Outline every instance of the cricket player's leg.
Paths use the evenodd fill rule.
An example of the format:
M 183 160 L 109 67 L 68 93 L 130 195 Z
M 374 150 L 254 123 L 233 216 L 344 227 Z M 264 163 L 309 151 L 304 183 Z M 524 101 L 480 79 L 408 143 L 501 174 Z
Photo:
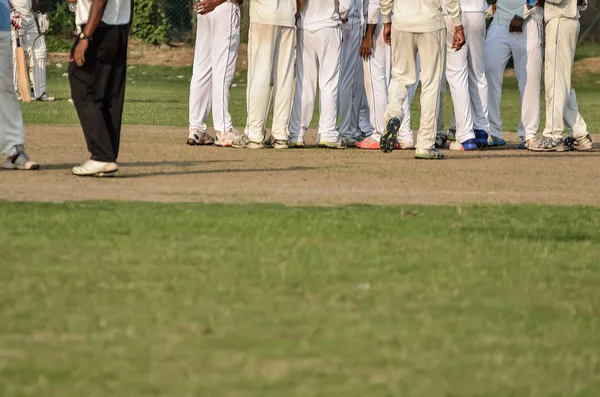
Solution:
M 348 143 L 353 144 L 356 137 L 360 134 L 359 127 L 359 117 L 361 113 L 361 94 L 360 87 L 364 86 L 364 82 L 358 82 L 358 77 L 360 72 L 359 67 L 362 68 L 361 61 L 359 54 L 359 49 L 363 31 L 360 27 L 352 29 L 345 29 L 342 31 L 343 37 L 341 56 L 339 105 L 340 121 L 340 133 L 343 139 Z
M 375 150 L 380 149 L 380 139 L 385 127 L 385 113 L 388 102 L 388 92 L 389 82 L 391 75 L 391 48 L 385 43 L 383 35 L 383 28 L 380 24 L 376 29 L 373 36 L 372 56 L 363 61 L 365 91 L 370 112 L 370 121 L 374 130 L 372 135 L 362 141 L 357 142 L 356 146 L 362 149 Z
M 522 140 L 525 142 L 535 138 L 540 124 L 540 113 L 541 105 L 540 101 L 542 60 L 542 49 L 540 40 L 540 36 L 537 23 L 531 19 L 524 23 L 523 32 L 512 37 L 512 49 L 514 64 L 521 96 L 521 123 L 519 127 L 519 133 L 523 135 Z
M 279 27 L 271 25 L 251 23 L 249 31 L 248 46 L 248 68 L 247 91 L 247 120 L 245 132 L 248 139 L 240 139 L 232 144 L 233 148 L 256 147 L 264 147 L 263 142 L 265 138 L 265 130 L 271 92 L 271 84 L 274 66 L 277 67 L 275 56 L 277 52 L 277 47 Z
M 397 141 L 395 145 L 395 149 L 407 150 L 415 148 L 414 143 L 414 135 L 411 126 L 411 106 L 417 90 L 418 88 L 420 77 L 420 58 L 418 54 L 415 58 L 416 78 L 416 82 L 408 88 L 408 95 L 403 105 L 404 109 L 404 115 L 398 134 Z
M 545 69 L 546 115 L 546 125 L 542 137 L 527 141 L 527 148 L 536 151 L 563 151 L 567 149 L 562 137 L 565 127 L 565 112 L 571 92 L 571 77 L 577 39 L 579 32 L 579 21 L 567 18 L 553 18 L 546 25 L 546 46 Z
M 391 78 L 388 95 L 388 104 L 385 115 L 386 124 L 386 128 L 381 137 L 380 143 L 382 151 L 387 153 L 393 151 L 395 142 L 397 141 L 397 135 L 404 117 L 405 102 L 408 96 L 408 89 L 416 83 L 417 79 L 416 59 L 417 49 L 417 40 L 418 34 L 398 31 L 392 25 L 392 65 Z
M 213 52 L 212 47 L 214 41 L 211 34 L 210 23 L 210 14 L 205 15 L 197 15 L 197 29 L 194 58 L 193 72 L 190 85 L 189 110 L 189 129 L 187 141 L 187 145 L 213 145 L 214 139 L 208 134 L 206 122 L 212 105 L 213 64 L 211 57 Z
M 359 72 L 356 77 L 357 81 L 356 86 L 359 92 L 360 98 L 359 110 L 358 125 L 358 129 L 357 127 L 358 134 L 353 137 L 354 143 L 372 135 L 374 131 L 374 128 L 371 123 L 370 118 L 370 111 L 364 85 L 364 66 L 360 59 L 358 60 L 359 66 L 358 68 Z
M 295 53 L 296 37 L 295 28 L 287 27 L 277 27 L 277 43 L 273 58 L 276 63 L 273 67 L 273 126 L 272 124 L 273 148 L 280 149 L 288 148 L 287 141 L 288 141 L 287 130 L 289 123 L 294 93 L 294 73 Z
M 415 35 L 415 42 L 421 58 L 421 81 L 422 85 L 421 98 L 421 113 L 420 128 L 417 140 L 415 157 L 419 159 L 443 159 L 444 155 L 435 148 L 435 143 L 437 131 L 437 123 L 441 102 L 440 92 L 446 63 L 446 52 L 447 46 L 446 41 L 447 33 L 446 29 L 441 29 L 436 31 L 423 33 Z
M 315 105 L 317 84 L 319 69 L 319 63 L 317 57 L 317 46 L 321 46 L 320 40 L 323 38 L 316 32 L 312 32 L 302 29 L 298 29 L 296 33 L 297 34 L 296 55 L 296 85 L 289 127 L 288 147 L 295 148 L 305 147 L 304 136 L 310 125 L 314 111 Z
M 342 39 L 342 33 L 339 27 L 333 28 L 325 28 L 320 30 L 315 33 L 316 41 L 315 46 L 317 53 L 317 59 L 319 67 L 318 74 L 320 100 L 319 139 L 319 146 L 324 148 L 339 149 L 345 148 L 345 143 L 340 136 L 337 126 L 340 65 L 340 58 Z
M 33 86 L 34 98 L 39 101 L 53 101 L 56 99 L 47 93 L 46 72 L 47 49 L 46 47 L 45 38 L 40 32 L 34 17 L 27 23 L 25 35 L 26 40 L 31 47 L 30 60 L 30 79 Z
M 225 2 L 207 15 L 209 17 L 212 41 L 211 46 L 212 52 L 208 58 L 211 62 L 212 78 L 212 112 L 215 132 L 215 146 L 227 147 L 240 138 L 240 134 L 234 129 L 231 115 L 229 111 L 230 89 L 234 77 L 240 41 L 240 29 L 241 13 L 239 5 L 231 2 Z
M 475 150 L 484 138 L 479 136 L 477 140 L 473 129 L 473 125 L 471 107 L 471 101 L 469 93 L 468 61 L 469 41 L 458 51 L 452 49 L 452 43 L 453 37 L 447 34 L 447 45 L 448 51 L 446 65 L 446 77 L 450 88 L 457 125 L 456 136 L 456 141 L 450 144 L 450 149 L 468 151 Z M 445 17 L 446 24 L 448 31 L 454 32 L 455 27 L 450 17 Z M 487 133 L 485 133 L 485 144 L 487 144 Z M 444 105 L 440 102 L 440 107 Z M 465 39 L 469 40 L 468 35 Z M 437 124 L 436 126 L 436 135 L 437 133 Z
M 28 158 L 24 151 L 24 131 L 21 110 L 20 106 L 15 95 L 12 78 L 13 74 L 13 63 L 11 37 L 11 32 L 0 31 L 0 144 L 0 148 L 5 159 L 3 166 L 6 169 L 33 170 L 39 169 L 39 165 Z
M 471 101 L 472 110 L 473 126 L 475 131 L 483 131 L 487 134 L 489 130 L 488 107 L 488 85 L 485 73 L 484 51 L 486 32 L 485 14 L 482 12 L 463 13 L 463 22 L 465 26 L 465 31 L 468 38 L 469 49 L 467 58 L 468 62 L 469 93 Z M 502 146 L 506 144 L 506 141 L 497 139 L 492 137 L 489 141 L 489 146 Z
M 491 137 L 496 140 L 503 139 L 502 128 L 502 121 L 500 109 L 504 73 L 507 64 L 512 54 L 511 49 L 511 34 L 508 29 L 508 26 L 503 26 L 494 24 L 489 27 L 486 39 L 484 53 L 486 78 L 488 83 L 488 113 L 490 126 L 488 131 Z
M 575 90 L 572 88 L 570 93 L 564 113 L 565 124 L 570 133 L 572 139 L 572 143 L 570 143 L 573 149 L 580 151 L 592 150 L 594 146 L 586 124 L 579 112 L 578 107 Z

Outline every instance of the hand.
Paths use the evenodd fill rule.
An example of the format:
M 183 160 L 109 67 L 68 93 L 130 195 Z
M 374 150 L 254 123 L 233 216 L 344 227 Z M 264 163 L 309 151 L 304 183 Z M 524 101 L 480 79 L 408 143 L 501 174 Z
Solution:
M 524 22 L 522 18 L 514 17 L 511 22 L 509 28 L 509 32 L 514 33 L 522 33 L 523 31 L 523 26 Z
M 74 60 L 77 65 L 77 66 L 82 67 L 84 64 L 86 60 L 85 59 L 85 54 L 88 48 L 89 44 L 89 39 L 84 39 L 86 40 L 79 40 L 79 41 L 75 48 L 74 53 Z
M 199 2 L 195 4 L 194 9 L 196 13 L 196 14 L 205 15 L 211 12 L 218 6 L 223 3 L 223 0 L 200 0 Z
M 373 40 L 371 36 L 367 35 L 366 35 L 362 41 L 359 49 L 359 53 L 360 57 L 366 60 L 372 55 L 372 44 Z
M 388 23 L 384 24 L 384 40 L 386 44 L 391 46 L 391 23 Z
M 11 10 L 10 15 L 11 19 L 11 23 L 14 28 L 18 30 L 19 28 L 20 30 L 21 16 L 20 12 L 13 10 Z
M 43 34 L 47 32 L 49 28 L 49 20 L 47 15 L 46 14 L 42 14 L 38 11 L 35 16 L 39 27 L 40 33 L 41 34 Z
M 455 29 L 452 44 L 452 48 L 456 50 L 457 51 L 461 49 L 465 44 L 466 42 L 464 34 L 464 29 L 462 25 L 460 25 L 455 27 Z

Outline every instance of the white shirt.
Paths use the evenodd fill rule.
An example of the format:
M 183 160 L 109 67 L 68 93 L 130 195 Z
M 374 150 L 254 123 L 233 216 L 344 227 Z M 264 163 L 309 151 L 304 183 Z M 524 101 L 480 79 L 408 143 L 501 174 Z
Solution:
M 580 12 L 586 10 L 588 5 L 586 0 L 581 7 L 577 5 L 578 1 L 576 0 L 546 0 L 544 8 L 544 18 L 547 23 L 550 19 L 559 18 L 580 19 Z
M 127 25 L 131 20 L 131 0 L 107 0 L 107 2 L 102 19 L 102 22 L 108 25 Z M 77 4 L 76 21 L 76 25 L 80 26 L 88 23 L 92 2 L 92 0 L 78 0 Z
M 509 26 L 514 17 L 517 16 L 525 19 L 524 15 L 524 11 L 526 10 L 525 0 L 498 0 L 496 4 L 496 11 L 493 18 L 492 24 L 504 26 Z
M 454 25 L 462 25 L 461 10 L 459 0 L 381 0 L 381 11 L 384 23 L 391 23 L 395 29 L 404 32 L 420 33 L 436 31 L 437 30 L 446 29 L 446 25 L 442 9 L 442 2 L 444 2 L 448 15 L 451 17 Z
M 32 5 L 31 0 L 10 0 L 10 2 L 15 10 L 21 13 L 22 14 L 27 14 L 32 13 L 32 9 L 31 11 Z
M 253 23 L 289 27 L 295 27 L 296 23 L 295 19 L 296 9 L 296 0 L 250 0 L 250 22 Z
M 339 0 L 307 0 L 301 12 L 300 19 L 298 23 L 298 28 L 312 31 L 316 31 L 324 28 L 333 27 L 338 27 L 341 23 L 341 19 L 339 11 Z
M 368 4 L 369 0 L 339 0 L 340 6 L 340 14 L 342 19 L 348 21 L 342 26 L 346 30 L 350 30 L 358 28 L 361 28 L 367 12 Z
M 488 7 L 486 0 L 460 0 L 460 4 L 462 12 L 465 13 L 480 12 L 484 13 Z

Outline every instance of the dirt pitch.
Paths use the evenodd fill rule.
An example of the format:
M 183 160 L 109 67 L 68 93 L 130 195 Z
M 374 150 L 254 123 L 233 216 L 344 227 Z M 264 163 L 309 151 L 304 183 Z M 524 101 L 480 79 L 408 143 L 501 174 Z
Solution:
M 211 147 L 189 147 L 185 145 L 186 130 L 178 128 L 128 126 L 124 128 L 119 177 L 109 179 L 72 177 L 70 168 L 88 157 L 79 127 L 31 126 L 26 128 L 29 152 L 43 166 L 40 172 L 0 171 L 1 199 L 47 201 L 92 200 L 137 200 L 167 202 L 259 202 L 326 205 L 360 203 L 375 204 L 446 204 L 493 203 L 600 204 L 600 150 L 588 153 L 533 153 L 517 149 L 516 134 L 507 135 L 513 140 L 506 148 L 468 153 L 447 152 L 447 159 L 443 161 L 416 161 L 411 151 L 399 151 L 386 155 L 379 152 L 354 149 L 335 151 L 314 148 L 282 151 L 268 150 L 241 150 Z

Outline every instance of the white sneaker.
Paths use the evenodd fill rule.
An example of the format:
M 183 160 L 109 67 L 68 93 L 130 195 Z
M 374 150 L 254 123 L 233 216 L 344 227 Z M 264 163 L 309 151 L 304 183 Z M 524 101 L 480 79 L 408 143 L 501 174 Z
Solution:
M 92 160 L 87 160 L 80 165 L 72 168 L 72 174 L 79 176 L 88 176 L 107 177 L 111 177 L 115 175 L 118 170 L 118 165 L 114 162 L 103 162 Z
M 237 141 L 241 138 L 241 134 L 235 129 L 231 128 L 227 132 L 223 132 L 217 131 L 215 138 L 215 146 L 222 147 L 231 147 L 233 142 Z
M 197 129 L 193 128 L 189 130 L 189 132 L 187 141 L 187 145 L 192 146 L 206 146 L 211 145 L 215 143 L 214 139 L 205 131 L 201 131 Z
M 16 170 L 37 170 L 40 168 L 39 164 L 29 159 L 27 155 L 24 151 L 24 145 L 16 145 L 17 153 L 12 156 L 8 157 L 5 161 L 3 165 L 3 169 Z

